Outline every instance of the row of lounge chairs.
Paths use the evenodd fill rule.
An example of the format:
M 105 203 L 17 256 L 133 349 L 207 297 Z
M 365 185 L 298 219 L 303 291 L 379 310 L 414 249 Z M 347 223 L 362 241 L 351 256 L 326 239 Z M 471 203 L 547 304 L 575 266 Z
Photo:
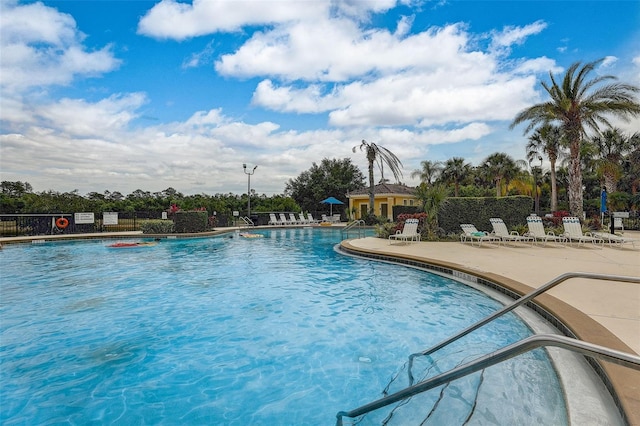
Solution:
M 297 219 L 294 213 L 289 213 L 289 218 L 286 217 L 285 213 L 279 213 L 279 220 L 274 213 L 270 213 L 270 219 L 268 223 L 270 225 L 306 225 L 317 224 L 320 222 L 314 219 L 311 213 L 308 213 L 305 218 L 304 213 L 299 213 Z
M 463 231 L 460 237 L 461 242 L 481 246 L 483 242 L 503 244 L 510 242 L 515 242 L 536 244 L 541 243 L 544 247 L 549 241 L 564 245 L 570 242 L 577 242 L 579 246 L 585 243 L 592 243 L 594 247 L 602 248 L 606 242 L 611 246 L 621 247 L 625 244 L 630 243 L 635 247 L 635 239 L 628 238 L 614 234 L 602 232 L 589 232 L 583 233 L 579 219 L 575 217 L 563 217 L 563 223 L 564 233 L 557 235 L 550 231 L 545 232 L 541 217 L 535 216 L 527 217 L 528 232 L 520 236 L 516 231 L 509 232 L 503 220 L 499 218 L 490 218 L 493 232 L 480 231 L 472 224 L 460 224 Z

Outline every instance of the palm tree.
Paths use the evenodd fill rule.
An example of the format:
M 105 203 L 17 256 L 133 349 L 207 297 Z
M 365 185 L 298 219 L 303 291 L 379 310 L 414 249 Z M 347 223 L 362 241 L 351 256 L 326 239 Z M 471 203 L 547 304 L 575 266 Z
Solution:
M 623 172 L 623 161 L 627 154 L 631 152 L 633 139 L 640 137 L 637 133 L 629 137 L 625 136 L 619 128 L 605 130 L 602 134 L 590 139 L 596 153 L 596 171 L 604 180 L 604 185 L 608 193 L 611 194 L 617 190 L 617 184 L 621 177 Z
M 375 201 L 374 189 L 375 185 L 374 180 L 374 163 L 377 163 L 383 175 L 383 167 L 386 164 L 392 172 L 396 180 L 399 181 L 402 176 L 401 170 L 402 164 L 396 155 L 387 149 L 372 142 L 368 142 L 363 139 L 360 145 L 352 147 L 352 152 L 355 153 L 358 146 L 361 151 L 365 151 L 368 164 L 369 190 L 369 211 L 372 215 L 374 212 L 374 199 Z M 382 179 L 384 180 L 384 176 L 382 175 Z
M 582 175 L 580 157 L 580 150 L 587 128 L 599 132 L 599 124 L 611 127 L 607 116 L 612 115 L 625 121 L 640 113 L 640 105 L 633 97 L 640 89 L 631 85 L 620 83 L 600 84 L 612 80 L 618 80 L 613 75 L 603 75 L 587 81 L 588 75 L 604 60 L 601 59 L 581 66 L 581 62 L 573 63 L 566 72 L 561 85 L 557 83 L 552 73 L 550 75 L 551 84 L 541 83 L 551 98 L 549 101 L 534 105 L 518 113 L 511 124 L 510 129 L 526 121 L 530 122 L 525 129 L 525 134 L 540 124 L 559 123 L 569 146 L 570 159 L 569 176 L 569 203 L 571 214 L 581 218 L 583 211 Z
M 508 185 L 508 181 L 514 178 L 519 172 L 518 164 L 508 155 L 504 153 L 495 153 L 487 157 L 479 167 L 489 176 L 496 185 L 496 197 L 500 197 L 502 194 L 502 189 L 501 191 L 503 180 L 507 187 Z
M 559 127 L 548 124 L 544 124 L 535 130 L 532 136 L 529 137 L 529 141 L 526 148 L 526 153 L 527 159 L 530 163 L 541 155 L 545 153 L 550 162 L 551 198 L 550 207 L 553 212 L 557 211 L 557 206 L 558 202 L 557 197 L 556 163 L 561 153 L 562 141 L 562 132 Z
M 426 160 L 421 162 L 421 169 L 414 170 L 411 174 L 411 178 L 419 177 L 421 182 L 425 183 L 430 186 L 437 177 L 442 170 L 442 163 L 438 161 L 432 161 Z
M 460 184 L 466 180 L 471 173 L 472 169 L 470 164 L 465 162 L 464 158 L 458 157 L 454 157 L 446 161 L 440 175 L 441 180 L 445 182 L 454 184 L 454 196 L 458 198 Z

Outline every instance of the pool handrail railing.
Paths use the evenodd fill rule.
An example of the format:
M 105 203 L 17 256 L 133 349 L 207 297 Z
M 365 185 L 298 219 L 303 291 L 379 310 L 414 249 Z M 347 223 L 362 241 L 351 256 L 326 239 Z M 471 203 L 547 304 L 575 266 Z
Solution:
M 622 366 L 640 370 L 640 356 L 633 355 L 565 336 L 549 334 L 541 334 L 528 337 L 463 365 L 453 368 L 441 374 L 369 403 L 350 411 L 341 411 L 337 413 L 336 426 L 343 426 L 343 417 L 354 418 L 399 401 L 406 399 L 444 384 L 502 362 L 524 353 L 543 347 L 551 346 L 565 349 L 585 355 L 605 360 Z
M 600 274 L 584 272 L 569 272 L 558 276 L 550 281 L 516 300 L 510 304 L 497 311 L 456 334 L 433 346 L 423 351 L 409 355 L 408 369 L 409 386 L 413 385 L 414 378 L 412 374 L 412 367 L 414 358 L 421 356 L 427 356 L 439 350 L 499 317 L 528 302 L 537 296 L 549 290 L 567 280 L 573 278 L 582 278 L 635 283 L 640 284 L 640 278 L 636 277 L 606 274 Z

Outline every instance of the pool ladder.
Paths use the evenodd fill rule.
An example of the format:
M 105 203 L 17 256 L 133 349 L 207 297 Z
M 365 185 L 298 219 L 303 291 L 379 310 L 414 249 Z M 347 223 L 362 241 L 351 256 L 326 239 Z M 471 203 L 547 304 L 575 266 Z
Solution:
M 409 386 L 399 391 L 352 410 L 337 412 L 336 426 L 343 426 L 343 417 L 354 418 L 405 399 L 502 362 L 529 351 L 542 347 L 553 346 L 607 361 L 640 371 L 640 356 L 633 355 L 565 336 L 542 334 L 529 337 L 470 362 L 456 367 L 436 376 L 413 385 L 414 379 L 412 373 L 413 360 L 420 356 L 427 356 L 433 353 L 499 317 L 509 312 L 550 289 L 571 278 L 582 278 L 633 283 L 640 284 L 640 278 L 625 276 L 576 272 L 570 272 L 559 276 L 533 291 L 523 296 L 491 315 L 481 320 L 451 337 L 425 350 L 409 356 L 408 366 Z
M 341 230 L 342 239 L 348 238 L 351 232 L 357 233 L 359 239 L 360 238 L 365 235 L 365 221 L 360 219 L 361 220 L 356 220 L 350 223 Z

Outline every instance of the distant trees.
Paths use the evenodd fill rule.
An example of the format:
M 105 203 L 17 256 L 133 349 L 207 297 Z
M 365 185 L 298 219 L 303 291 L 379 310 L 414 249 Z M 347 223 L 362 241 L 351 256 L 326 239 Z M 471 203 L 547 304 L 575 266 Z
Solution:
M 341 160 L 324 158 L 319 164 L 313 163 L 311 168 L 301 173 L 297 178 L 289 180 L 285 186 L 285 194 L 295 200 L 303 211 L 310 211 L 315 212 L 320 206 L 320 201 L 332 195 L 347 204 L 346 194 L 350 191 L 364 187 L 365 177 L 358 167 L 351 163 L 351 159 L 347 158 Z

